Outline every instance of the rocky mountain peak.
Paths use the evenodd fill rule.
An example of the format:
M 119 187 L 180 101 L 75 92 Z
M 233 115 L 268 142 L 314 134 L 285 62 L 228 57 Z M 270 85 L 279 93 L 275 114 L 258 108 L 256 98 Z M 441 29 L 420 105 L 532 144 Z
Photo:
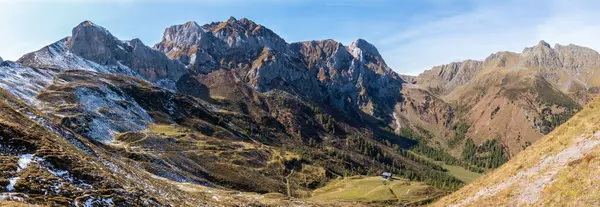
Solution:
M 350 52 L 355 58 L 359 59 L 363 59 L 365 54 L 370 54 L 374 56 L 380 56 L 380 55 L 376 47 L 370 43 L 363 39 L 358 39 L 351 43 L 349 47 L 348 47 Z
M 184 24 L 183 25 L 183 26 L 188 27 L 200 27 L 200 25 L 196 22 L 192 20 L 193 21 L 189 21 Z
M 527 47 L 523 50 L 522 54 L 525 55 L 539 54 L 546 53 L 546 54 L 552 51 L 553 50 L 550 44 L 543 40 L 540 40 L 537 44 L 532 47 Z
M 536 46 L 537 47 L 542 47 L 551 48 L 550 44 L 543 40 L 540 40 Z
M 226 21 L 229 22 L 236 22 L 237 20 L 234 16 L 230 16 L 230 18 Z
M 88 28 L 97 30 L 102 31 L 108 33 L 109 33 L 108 30 L 101 26 L 96 24 L 91 21 L 87 20 L 84 21 L 77 25 L 74 29 L 83 28 Z
M 229 34 L 231 34 L 237 32 L 245 33 L 247 29 L 253 29 L 258 25 L 252 21 L 249 21 L 244 18 L 245 21 L 239 21 L 235 18 L 231 16 L 228 20 L 220 22 L 213 22 L 209 24 L 205 24 L 203 27 L 207 30 L 211 31 L 212 33 L 225 32 Z
M 280 52 L 288 52 L 289 46 L 284 40 L 271 30 L 246 18 L 238 19 L 232 17 L 227 20 L 222 22 L 214 22 L 200 27 L 196 24 L 191 22 L 181 25 L 172 26 L 165 30 L 164 36 L 162 41 L 154 46 L 154 48 L 165 53 L 172 59 L 177 59 L 188 66 L 192 73 L 200 73 L 205 74 L 210 72 L 219 68 L 228 68 L 237 67 L 241 64 L 251 64 L 251 60 L 257 58 L 262 52 L 265 47 Z
M 374 71 L 379 74 L 391 74 L 392 72 L 391 68 L 388 67 L 383 58 L 380 54 L 377 48 L 372 44 L 363 39 L 358 39 L 350 44 L 347 48 L 348 52 L 357 60 L 368 67 L 370 70 Z
M 444 95 L 450 92 L 455 88 L 466 83 L 472 79 L 479 71 L 483 69 L 483 62 L 474 60 L 467 60 L 460 62 L 453 62 L 448 64 L 436 66 L 429 70 L 424 71 L 423 73 L 419 74 L 418 78 L 419 84 L 427 88 L 431 91 L 435 93 Z
M 175 25 L 165 29 L 163 37 L 163 42 L 169 42 L 173 44 L 180 45 L 194 45 L 198 44 L 202 41 L 205 36 L 205 30 L 199 25 L 195 21 L 190 21 L 186 23 L 181 25 Z
M 518 59 L 519 53 L 510 52 L 506 51 L 502 51 L 504 52 L 500 52 L 494 53 L 489 56 L 483 61 L 485 65 L 488 65 L 494 67 L 506 67 L 510 64 L 510 60 L 514 59 Z
M 0 63 L 4 62 L 5 61 L 1 58 L 3 57 L 0 57 Z
M 546 42 L 542 40 L 536 45 L 532 47 L 528 47 L 523 50 L 522 55 L 525 59 L 524 64 L 529 67 L 560 67 L 560 62 L 556 54 L 555 50 Z
M 166 55 L 143 44 L 140 39 L 134 39 L 130 41 L 121 41 L 114 36 L 105 28 L 90 21 L 85 21 L 72 28 L 72 37 L 67 37 L 43 48 L 39 50 L 25 55 L 18 60 L 18 62 L 28 67 L 47 68 L 57 69 L 62 71 L 69 70 L 86 70 L 106 73 L 119 74 L 140 77 L 169 89 L 174 89 L 174 83 L 183 74 L 187 72 L 186 68 L 181 62 L 169 59 Z
M 570 72 L 572 75 L 579 76 L 586 70 L 600 67 L 597 61 L 600 60 L 600 54 L 597 52 L 589 48 L 571 44 L 565 46 L 557 44 L 552 48 L 549 44 L 544 41 L 540 41 L 536 46 L 525 48 L 521 55 L 525 66 L 532 67 L 543 67 L 549 69 L 553 69 L 547 72 L 556 73 L 555 69 L 563 68 Z
M 263 26 L 258 24 L 253 21 L 246 18 L 242 18 L 238 20 L 234 17 L 230 17 L 227 21 L 221 22 L 216 23 L 217 27 L 215 28 L 215 32 L 218 32 L 218 30 L 226 29 L 238 31 L 236 32 L 245 32 L 249 30 L 253 30 L 257 28 L 261 29 L 261 28 L 265 29 L 264 28 Z M 215 23 L 212 24 L 209 25 L 214 25 Z
M 72 35 L 68 42 L 68 46 L 70 51 L 86 59 L 91 60 L 100 64 L 117 64 L 116 59 L 123 57 L 125 52 L 120 41 L 116 38 L 106 29 L 89 21 L 84 21 L 72 29 Z
M 214 36 L 228 44 L 232 48 L 240 48 L 253 51 L 254 52 L 259 52 L 266 46 L 282 52 L 287 51 L 288 46 L 287 42 L 274 32 L 262 25 L 256 23 L 246 18 L 238 20 L 232 17 L 228 20 L 223 22 L 215 22 L 203 26 L 204 29 L 211 32 Z
M 292 51 L 300 57 L 304 59 L 308 68 L 312 70 L 318 70 L 318 77 L 319 81 L 324 82 L 331 80 L 337 80 L 342 73 L 349 70 L 353 58 L 344 45 L 332 39 L 325 40 L 308 41 L 293 43 L 291 45 Z
M 559 53 L 578 53 L 575 55 L 586 55 L 584 56 L 596 55 L 599 53 L 598 52 L 590 48 L 572 44 L 565 45 L 555 44 L 554 49 L 555 50 Z
M 138 38 L 135 38 L 129 41 L 126 41 L 127 45 L 134 47 L 139 46 L 145 46 L 143 42 Z

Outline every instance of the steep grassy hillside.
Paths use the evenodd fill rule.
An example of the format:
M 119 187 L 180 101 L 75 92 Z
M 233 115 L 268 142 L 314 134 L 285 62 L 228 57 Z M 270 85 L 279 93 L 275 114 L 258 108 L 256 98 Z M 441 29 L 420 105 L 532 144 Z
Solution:
M 491 69 L 483 71 L 467 84 L 458 88 L 452 93 L 446 96 L 446 100 L 468 109 L 463 113 L 458 115 L 458 119 L 468 126 L 462 141 L 458 138 L 449 142 L 450 147 L 455 145 L 464 146 L 465 140 L 472 139 L 478 145 L 483 143 L 487 140 L 496 140 L 506 151 L 507 158 L 521 151 L 533 142 L 559 125 L 564 122 L 581 108 L 578 104 L 562 92 L 556 89 L 534 69 L 521 68 L 517 70 L 511 70 Z
M 434 206 L 559 206 L 575 205 L 580 206 L 595 206 L 600 205 L 600 198 L 597 187 L 600 183 L 600 179 L 597 175 L 600 158 L 600 114 L 598 110 L 600 106 L 600 99 L 596 99 L 590 103 L 582 110 L 565 123 L 520 153 L 501 167 L 481 177 L 474 182 L 435 203 Z

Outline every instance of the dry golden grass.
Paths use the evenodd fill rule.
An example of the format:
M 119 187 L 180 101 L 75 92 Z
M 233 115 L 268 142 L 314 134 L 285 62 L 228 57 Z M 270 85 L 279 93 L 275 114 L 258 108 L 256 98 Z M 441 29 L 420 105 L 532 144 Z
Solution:
M 365 202 L 381 202 L 391 204 L 405 204 L 423 201 L 434 198 L 440 194 L 440 192 L 435 191 L 425 184 L 418 182 L 413 182 L 403 179 L 395 179 L 391 181 L 384 180 L 377 176 L 373 177 L 354 176 L 347 178 L 335 180 L 323 187 L 313 191 L 313 196 L 308 200 L 313 201 L 342 201 Z
M 600 130 L 600 99 L 596 99 L 568 121 L 540 140 L 516 156 L 506 164 L 492 172 L 481 177 L 469 185 L 435 203 L 434 206 L 447 206 L 474 198 L 471 202 L 465 202 L 466 206 L 520 206 L 561 205 L 598 206 L 600 198 L 597 187 L 600 179 L 597 175 L 600 149 L 593 146 L 590 151 L 583 150 L 575 151 L 583 154 L 581 158 L 571 161 L 567 166 L 554 166 L 561 169 L 554 175 L 550 181 L 543 183 L 543 189 L 539 192 L 539 197 L 528 204 L 518 198 L 524 193 L 533 193 L 524 191 L 523 186 L 527 186 L 548 171 L 541 169 L 538 174 L 511 182 L 508 181 L 520 172 L 540 166 L 542 160 L 577 146 L 576 144 L 596 141 L 600 138 L 594 134 Z M 496 192 L 489 189 L 498 189 Z M 555 163 L 551 162 L 550 166 Z
M 31 205 L 23 203 L 11 201 L 0 201 L 0 207 L 25 207 L 36 206 L 40 206 L 38 205 Z

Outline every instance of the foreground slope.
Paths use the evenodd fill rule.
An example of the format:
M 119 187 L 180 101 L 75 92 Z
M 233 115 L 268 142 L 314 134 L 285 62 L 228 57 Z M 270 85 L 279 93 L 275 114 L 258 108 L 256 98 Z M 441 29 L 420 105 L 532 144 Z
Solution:
M 600 182 L 598 175 L 600 159 L 600 110 L 600 100 L 596 99 L 590 103 L 582 110 L 565 123 L 525 150 L 520 153 L 501 167 L 435 203 L 434 206 L 529 206 L 552 205 L 570 205 L 593 206 L 600 205 L 600 195 L 597 187 Z

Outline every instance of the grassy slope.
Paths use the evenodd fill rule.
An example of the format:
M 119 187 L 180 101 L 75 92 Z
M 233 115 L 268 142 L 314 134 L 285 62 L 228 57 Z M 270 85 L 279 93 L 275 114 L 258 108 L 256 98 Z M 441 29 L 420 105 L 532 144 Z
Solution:
M 444 97 L 447 101 L 465 106 L 469 109 L 461 118 L 470 126 L 466 137 L 472 138 L 475 144 L 480 144 L 487 140 L 498 138 L 508 154 L 511 156 L 516 154 L 568 119 L 572 114 L 581 109 L 579 105 L 562 92 L 558 90 L 547 80 L 541 76 L 540 72 L 535 68 L 515 67 L 514 71 L 511 67 L 503 68 L 489 67 L 483 70 L 467 84 L 459 87 L 452 93 Z M 460 155 L 462 147 L 449 148 L 453 155 Z M 461 142 L 458 146 L 463 146 Z
M 382 180 L 379 176 L 371 177 L 356 176 L 343 179 L 336 180 L 325 186 L 314 191 L 312 197 L 308 200 L 315 201 L 331 201 L 335 200 L 346 201 L 371 202 L 382 202 L 392 204 L 407 204 L 424 202 L 439 196 L 441 192 L 436 190 L 420 182 L 413 182 L 403 179 L 395 179 L 391 181 Z
M 600 99 L 596 99 L 588 105 L 580 112 L 568 121 L 530 147 L 523 151 L 503 166 L 492 172 L 481 177 L 471 184 L 448 196 L 443 198 L 433 206 L 515 206 L 564 205 L 575 204 L 587 206 L 598 206 L 600 197 L 597 189 L 600 179 L 597 175 L 600 158 L 600 150 L 597 146 L 600 142 L 600 134 L 596 133 L 600 130 L 600 115 L 598 111 L 600 107 Z
M 24 207 L 31 206 L 33 205 L 29 205 L 22 203 L 11 201 L 0 201 L 0 206 L 7 207 Z
M 466 183 L 470 183 L 482 175 L 482 174 L 474 172 L 471 171 L 460 166 L 450 165 L 447 164 L 441 161 L 436 161 L 426 156 L 418 154 L 413 152 L 413 154 L 438 164 L 447 170 L 447 173 L 452 176 L 457 178 Z
M 444 164 L 441 166 L 448 170 L 448 173 L 453 176 L 461 180 L 466 183 L 470 183 L 476 179 L 481 176 L 481 174 L 474 172 L 468 170 L 462 167 Z

